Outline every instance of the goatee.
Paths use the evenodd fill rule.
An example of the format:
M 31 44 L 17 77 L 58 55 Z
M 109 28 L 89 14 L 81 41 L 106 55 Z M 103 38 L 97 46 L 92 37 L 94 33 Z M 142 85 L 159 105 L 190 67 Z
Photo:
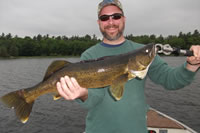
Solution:
M 122 29 L 119 29 L 119 27 L 120 26 L 114 25 L 109 25 L 104 28 L 106 29 L 113 28 L 117 28 L 120 30 L 118 32 L 115 36 L 111 36 L 104 31 L 100 28 L 101 34 L 102 32 L 103 37 L 110 41 L 114 41 L 120 38 L 123 34 L 124 28 L 126 26 L 123 25 Z

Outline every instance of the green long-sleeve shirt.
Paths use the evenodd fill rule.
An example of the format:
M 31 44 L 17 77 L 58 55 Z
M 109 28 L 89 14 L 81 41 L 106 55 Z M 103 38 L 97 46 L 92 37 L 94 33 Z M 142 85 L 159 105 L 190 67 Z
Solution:
M 125 90 L 122 98 L 120 101 L 116 101 L 110 96 L 109 92 L 108 87 L 102 88 L 92 88 L 88 89 L 88 99 L 83 102 L 81 100 L 77 100 L 83 107 L 88 109 L 88 114 L 86 120 L 86 133 L 147 133 L 146 118 L 147 105 L 145 99 L 144 87 L 145 85 L 146 77 L 143 79 L 133 79 L 128 81 L 125 85 Z M 156 56 L 153 62 L 150 67 L 147 75 L 152 81 L 158 84 L 161 84 L 164 88 L 172 90 L 181 88 L 189 84 L 193 80 L 195 73 L 187 70 L 185 67 L 185 64 L 181 65 L 180 67 L 174 68 L 169 67 L 159 56 Z M 99 43 L 85 51 L 81 56 L 81 60 L 94 59 L 104 56 L 114 55 L 119 54 L 125 53 L 144 46 L 144 45 L 132 42 L 133 41 L 126 40 L 125 42 L 116 46 L 111 46 Z

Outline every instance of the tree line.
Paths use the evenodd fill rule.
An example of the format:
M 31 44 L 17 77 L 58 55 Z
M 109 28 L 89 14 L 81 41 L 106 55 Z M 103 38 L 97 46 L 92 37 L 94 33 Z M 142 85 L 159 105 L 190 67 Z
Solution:
M 80 56 L 82 52 L 83 52 L 90 47 L 101 41 L 101 40 L 96 37 L 95 35 L 91 36 L 90 35 L 86 35 L 82 37 L 76 36 L 69 37 L 63 36 L 59 36 L 55 37 L 55 36 L 50 37 L 48 34 L 43 36 L 39 34 L 39 35 L 32 37 L 26 36 L 22 38 L 23 37 L 18 37 L 17 35 L 13 36 L 12 35 L 11 33 L 7 34 L 2 33 L 0 36 L 0 57 L 8 57 L 29 56 Z M 126 39 L 132 40 L 132 41 L 144 44 L 153 43 L 169 44 L 174 47 L 178 47 L 184 49 L 189 49 L 191 45 L 196 44 L 200 44 L 200 34 L 198 30 L 196 29 L 193 33 L 189 32 L 188 33 L 184 33 L 180 32 L 179 35 L 170 35 L 166 37 L 153 35 L 145 35 L 135 36 L 131 34 L 129 35 L 125 35 Z

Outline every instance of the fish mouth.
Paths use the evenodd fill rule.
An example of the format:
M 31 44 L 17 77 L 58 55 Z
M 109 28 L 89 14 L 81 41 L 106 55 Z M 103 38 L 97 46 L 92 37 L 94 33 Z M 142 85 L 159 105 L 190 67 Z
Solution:
M 149 56 L 150 58 L 154 58 L 157 51 L 157 47 L 156 49 L 155 45 L 153 45 L 151 51 L 149 52 Z

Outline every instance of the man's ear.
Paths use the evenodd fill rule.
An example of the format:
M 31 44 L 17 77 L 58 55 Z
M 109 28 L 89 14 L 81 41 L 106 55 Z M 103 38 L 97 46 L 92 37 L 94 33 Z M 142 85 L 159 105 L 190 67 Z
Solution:
M 126 22 L 126 17 L 124 15 L 124 22 Z
M 100 20 L 98 18 L 97 23 L 100 24 Z

